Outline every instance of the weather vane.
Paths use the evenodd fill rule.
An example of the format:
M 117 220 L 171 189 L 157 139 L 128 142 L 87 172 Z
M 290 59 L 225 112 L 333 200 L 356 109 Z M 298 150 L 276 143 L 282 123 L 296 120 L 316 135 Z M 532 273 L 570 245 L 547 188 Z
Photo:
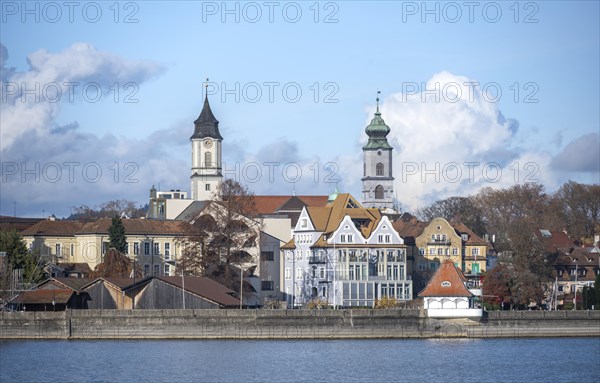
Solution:
M 207 98 L 207 90 L 208 86 L 209 78 L 206 78 L 206 82 L 204 83 L 204 87 L 206 91 L 205 95 L 206 95 Z

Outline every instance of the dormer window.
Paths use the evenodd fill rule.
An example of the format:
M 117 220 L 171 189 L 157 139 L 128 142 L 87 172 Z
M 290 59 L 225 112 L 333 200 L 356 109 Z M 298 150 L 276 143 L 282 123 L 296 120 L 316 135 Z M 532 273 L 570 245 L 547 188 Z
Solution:
M 468 234 L 462 234 L 461 237 L 463 241 L 468 241 L 469 237 Z
M 448 281 L 443 281 L 441 284 L 442 287 L 451 287 L 451 283 Z
M 302 219 L 301 220 L 301 228 L 305 229 L 305 227 L 306 229 L 308 225 L 307 220 L 308 219 L 304 218 Z

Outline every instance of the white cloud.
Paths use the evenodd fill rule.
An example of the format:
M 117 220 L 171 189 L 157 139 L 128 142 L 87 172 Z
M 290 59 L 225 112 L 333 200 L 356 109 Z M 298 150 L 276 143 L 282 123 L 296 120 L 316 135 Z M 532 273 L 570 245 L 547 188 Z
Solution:
M 1 86 L 2 98 L 0 113 L 0 149 L 3 150 L 13 144 L 17 138 L 30 131 L 35 131 L 42 135 L 54 128 L 53 124 L 60 111 L 61 104 L 80 101 L 87 97 L 95 99 L 95 90 L 106 93 L 114 83 L 122 84 L 133 83 L 137 85 L 162 72 L 161 66 L 151 62 L 126 60 L 109 52 L 100 51 L 88 43 L 75 43 L 61 52 L 51 53 L 44 49 L 31 53 L 27 58 L 30 68 L 24 72 L 18 72 L 4 67 L 8 56 L 6 47 L 1 46 L 2 58 L 2 71 L 9 75 L 3 75 Z
M 514 146 L 514 137 L 519 125 L 516 120 L 505 118 L 499 109 L 497 103 L 489 102 L 491 96 L 483 94 L 480 88 L 469 85 L 474 80 L 446 72 L 442 72 L 432 76 L 427 83 L 427 89 L 438 89 L 439 94 L 418 92 L 396 93 L 386 98 L 380 108 L 383 118 L 391 129 L 388 139 L 394 148 L 394 162 L 395 190 L 404 210 L 412 210 L 426 205 L 436 200 L 458 195 L 467 195 L 475 193 L 484 186 L 498 188 L 509 187 L 515 184 L 536 180 L 549 186 L 557 183 L 549 167 L 550 157 L 549 153 L 526 152 Z M 367 141 L 364 133 L 361 141 Z

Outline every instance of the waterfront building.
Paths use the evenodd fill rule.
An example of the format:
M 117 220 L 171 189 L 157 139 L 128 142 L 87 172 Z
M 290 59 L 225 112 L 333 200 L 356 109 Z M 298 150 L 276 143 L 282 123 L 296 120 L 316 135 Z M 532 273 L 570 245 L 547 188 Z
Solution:
M 428 317 L 482 317 L 482 308 L 475 308 L 474 295 L 467 287 L 467 280 L 462 272 L 451 259 L 445 259 L 439 266 L 425 287 L 418 295 L 424 302 L 423 306 L 427 311 Z
M 421 233 L 415 237 L 415 246 L 417 250 L 415 254 L 414 270 L 415 282 L 419 288 L 423 288 L 443 261 L 449 260 L 464 273 L 472 287 L 480 287 L 482 274 L 486 272 L 486 262 L 489 243 L 477 235 L 465 225 L 459 222 L 450 222 L 442 218 L 435 218 L 424 226 Z
M 329 203 L 323 207 L 304 207 L 293 230 L 293 238 L 281 248 L 284 261 L 284 269 L 282 285 L 285 286 L 285 296 L 288 307 L 302 307 L 312 302 L 343 307 L 372 307 L 378 299 L 385 296 L 402 301 L 412 299 L 412 286 L 404 241 L 394 229 L 389 219 L 376 208 L 365 208 L 352 195 L 335 193 L 330 196 Z

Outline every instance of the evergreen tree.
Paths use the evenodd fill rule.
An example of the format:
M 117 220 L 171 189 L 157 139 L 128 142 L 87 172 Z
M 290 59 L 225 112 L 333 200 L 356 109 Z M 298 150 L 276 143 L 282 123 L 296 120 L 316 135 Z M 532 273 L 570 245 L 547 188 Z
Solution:
M 109 236 L 109 248 L 113 248 L 122 253 L 126 253 L 127 249 L 127 245 L 125 233 L 125 229 L 122 221 L 119 217 L 115 216 L 112 219 L 112 223 L 108 230 Z
M 17 269 L 23 269 L 23 283 L 33 283 L 42 282 L 44 275 L 42 268 L 42 263 L 39 254 L 28 251 L 27 247 L 21 235 L 15 230 L 0 230 L 0 252 L 6 252 L 5 263 L 0 273 L 3 273 L 3 281 L 7 281 L 12 274 L 12 270 Z

